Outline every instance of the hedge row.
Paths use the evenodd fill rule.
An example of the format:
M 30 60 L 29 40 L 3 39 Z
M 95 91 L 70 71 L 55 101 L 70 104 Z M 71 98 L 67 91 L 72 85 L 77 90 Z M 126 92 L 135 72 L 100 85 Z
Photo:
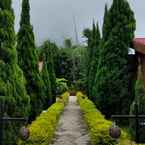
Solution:
M 96 109 L 96 107 L 93 102 L 88 99 L 87 96 L 84 95 L 80 92 L 77 93 L 78 101 L 78 102 L 84 115 L 84 118 L 86 123 L 88 127 L 88 132 L 89 130 L 92 145 L 116 145 L 117 143 L 117 141 L 113 139 L 109 136 L 109 129 L 112 125 L 112 122 L 105 119 L 104 117 L 99 110 Z M 122 134 L 120 139 L 119 142 L 121 142 L 121 145 L 127 145 L 129 137 L 126 132 L 122 131 Z
M 66 92 L 58 99 L 57 98 L 57 102 L 48 109 L 47 111 L 43 111 L 39 117 L 34 121 L 33 120 L 32 124 L 28 127 L 30 131 L 30 136 L 28 140 L 24 142 L 25 141 L 20 140 L 18 141 L 18 145 L 49 145 L 51 142 L 52 138 L 53 138 L 56 127 L 57 124 L 60 116 L 64 109 L 65 104 L 68 102 L 68 98 L 69 94 L 70 93 Z

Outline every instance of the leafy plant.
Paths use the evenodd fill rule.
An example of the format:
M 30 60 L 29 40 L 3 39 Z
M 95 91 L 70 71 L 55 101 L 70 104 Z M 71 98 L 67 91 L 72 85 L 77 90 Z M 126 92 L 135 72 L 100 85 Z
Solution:
M 56 81 L 56 83 L 57 95 L 61 94 L 67 91 L 68 91 L 69 87 L 68 89 L 67 81 L 68 82 L 66 79 L 62 78 L 57 78 Z

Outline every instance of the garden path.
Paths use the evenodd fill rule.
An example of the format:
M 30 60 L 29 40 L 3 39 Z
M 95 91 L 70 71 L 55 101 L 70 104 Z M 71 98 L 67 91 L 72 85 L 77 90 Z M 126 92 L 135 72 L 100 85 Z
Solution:
M 68 105 L 66 106 L 64 111 L 60 119 L 55 135 L 55 137 L 52 144 L 55 145 L 91 145 L 89 136 L 87 130 L 87 128 L 83 119 L 83 115 L 78 104 L 77 105 L 77 100 L 76 96 L 70 96 L 69 99 Z

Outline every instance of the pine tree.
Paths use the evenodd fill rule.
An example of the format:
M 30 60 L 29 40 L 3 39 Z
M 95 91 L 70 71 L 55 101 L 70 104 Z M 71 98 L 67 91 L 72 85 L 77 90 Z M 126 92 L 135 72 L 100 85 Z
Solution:
M 125 0 L 114 0 L 112 5 L 107 15 L 108 19 L 106 25 L 107 27 L 106 32 L 104 32 L 107 37 L 105 38 L 106 40 L 103 47 L 100 49 L 100 53 L 99 64 L 95 82 L 96 84 L 95 92 L 96 98 L 96 103 L 105 114 L 108 118 L 111 114 L 128 114 L 130 109 L 130 106 L 134 98 L 130 95 L 128 86 L 129 82 L 128 65 L 128 48 L 134 36 L 135 26 L 135 22 L 134 15 L 127 1 Z
M 17 38 L 17 43 L 18 57 L 19 65 L 22 69 L 27 80 L 27 90 L 31 98 L 31 112 L 30 119 L 34 119 L 36 115 L 37 115 L 41 112 L 44 107 L 45 102 L 46 98 L 44 88 L 44 83 L 41 75 L 38 71 L 38 57 L 35 45 L 35 40 L 32 26 L 30 22 L 30 9 L 29 0 L 23 0 L 22 5 L 21 19 L 20 23 L 20 27 Z
M 52 103 L 55 103 L 56 99 L 55 97 L 56 93 L 56 77 L 54 67 L 53 51 L 54 46 L 50 41 L 45 41 L 42 47 L 43 56 L 45 56 L 45 61 L 46 65 L 50 80 L 51 86 L 51 90 L 52 88 L 51 92 L 53 95 L 52 99 Z
M 17 58 L 17 52 L 15 46 L 16 42 L 14 28 L 14 18 L 13 11 L 11 7 L 11 0 L 1 0 L 0 3 L 0 55 L 0 116 L 21 117 L 25 117 L 29 115 L 30 107 L 30 99 L 28 95 L 27 94 L 25 86 L 26 82 L 22 70 L 19 68 Z M 16 138 L 16 134 L 15 130 L 17 130 L 18 132 L 19 126 L 18 122 L 16 126 L 15 122 L 13 125 L 10 123 L 5 126 L 4 143 L 5 145 L 9 145 L 9 143 L 14 144 L 15 144 Z

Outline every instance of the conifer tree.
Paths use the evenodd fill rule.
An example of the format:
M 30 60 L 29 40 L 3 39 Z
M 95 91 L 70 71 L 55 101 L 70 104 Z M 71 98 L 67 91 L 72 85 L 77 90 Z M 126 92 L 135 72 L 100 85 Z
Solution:
M 20 27 L 17 38 L 17 43 L 18 57 L 19 65 L 22 69 L 27 80 L 27 90 L 31 98 L 31 116 L 30 114 L 31 119 L 34 119 L 37 114 L 39 114 L 44 107 L 44 103 L 46 99 L 45 92 L 43 89 L 44 87 L 44 83 L 41 75 L 38 71 L 38 57 L 35 45 L 35 40 L 32 26 L 30 22 L 30 9 L 29 0 L 23 0 L 22 5 L 21 19 L 20 23 Z
M 43 90 L 45 91 L 46 99 L 44 103 L 44 107 L 46 107 L 43 109 L 47 109 L 48 107 L 48 106 L 52 105 L 52 94 L 51 85 L 50 78 L 47 66 L 47 60 L 46 62 L 47 58 L 46 60 L 47 57 L 45 53 L 43 55 L 43 66 L 44 64 L 42 72 L 42 77 L 44 81 L 45 86 Z
M 52 99 L 52 103 L 55 103 L 56 99 L 55 97 L 56 93 L 55 90 L 56 92 L 56 77 L 54 68 L 54 64 L 53 53 L 52 55 L 54 46 L 49 40 L 47 41 L 45 41 L 42 47 L 43 56 L 45 57 L 45 61 L 47 69 L 48 72 L 51 85 L 51 92 L 53 95 Z
M 99 28 L 99 24 L 95 25 L 95 23 L 93 20 L 92 30 L 89 29 L 85 29 L 83 33 L 84 35 L 87 39 L 87 45 L 88 43 L 87 50 L 88 55 L 87 60 L 87 71 L 86 75 L 87 81 L 86 79 L 87 88 L 87 92 L 89 97 L 93 100 L 93 87 L 96 74 L 97 70 L 98 59 L 99 55 L 99 47 L 101 40 L 101 38 Z
M 135 22 L 134 15 L 127 1 L 125 0 L 114 0 L 112 5 L 107 15 L 108 19 L 106 24 L 107 28 L 104 33 L 106 38 L 105 37 L 106 40 L 103 47 L 100 49 L 100 53 L 99 64 L 95 82 L 96 84 L 95 93 L 96 99 L 96 103 L 100 108 L 108 117 L 112 114 L 128 114 L 130 109 L 130 106 L 133 100 L 133 99 L 129 92 L 128 87 L 129 80 L 128 79 L 129 76 L 128 71 L 128 48 L 134 36 L 135 26 Z
M 27 94 L 26 88 L 25 87 L 26 81 L 23 74 L 22 70 L 19 68 L 17 58 L 17 52 L 15 46 L 16 42 L 14 28 L 14 18 L 13 11 L 11 7 L 11 0 L 1 0 L 0 3 L 0 116 L 19 117 L 26 117 L 29 115 L 30 107 L 30 98 Z M 18 123 L 13 125 L 9 123 L 4 129 L 5 129 L 4 136 L 3 140 L 4 140 L 3 144 L 8 145 L 10 144 L 8 143 L 15 144 L 16 142 L 16 134 L 15 130 L 17 130 L 18 132 L 19 127 L 20 127 Z
M 110 31 L 107 27 L 107 22 L 108 24 L 107 20 L 108 22 L 108 8 L 106 3 L 105 8 L 104 18 L 102 31 L 103 35 L 103 39 L 104 41 L 107 40 L 107 39 L 108 35 L 107 37 L 108 31 Z
M 101 38 L 99 28 L 99 27 L 98 23 L 96 27 L 94 23 L 93 25 L 92 38 L 92 44 L 90 49 L 92 49 L 91 55 L 89 56 L 90 60 L 89 59 L 90 65 L 89 63 L 89 68 L 88 72 L 89 70 L 88 79 L 88 88 L 90 99 L 94 100 L 93 91 L 94 83 L 94 79 L 96 75 L 98 63 L 99 53 L 99 46 Z

